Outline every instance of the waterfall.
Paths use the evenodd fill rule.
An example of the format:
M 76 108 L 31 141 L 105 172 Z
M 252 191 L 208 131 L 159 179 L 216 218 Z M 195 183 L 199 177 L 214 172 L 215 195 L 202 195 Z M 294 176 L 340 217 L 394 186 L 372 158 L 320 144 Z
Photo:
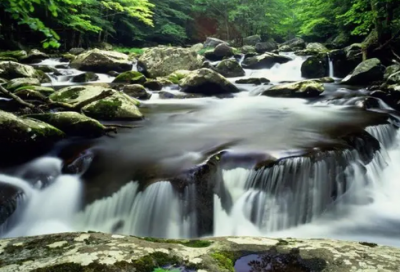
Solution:
M 329 77 L 334 78 L 334 68 L 332 59 L 330 57 L 329 53 L 326 55 L 328 56 L 329 70 Z

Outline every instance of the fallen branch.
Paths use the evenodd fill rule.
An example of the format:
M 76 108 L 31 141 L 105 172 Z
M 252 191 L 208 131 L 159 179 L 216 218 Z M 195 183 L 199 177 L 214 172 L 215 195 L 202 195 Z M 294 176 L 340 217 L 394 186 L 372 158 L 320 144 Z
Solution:
M 25 107 L 27 107 L 31 109 L 36 109 L 38 108 L 34 105 L 30 103 L 26 102 L 22 99 L 16 95 L 7 90 L 3 87 L 0 84 L 0 92 L 15 100 L 16 102 Z
M 396 58 L 398 64 L 399 61 L 400 63 L 400 56 L 397 55 L 391 47 L 391 51 L 395 58 Z

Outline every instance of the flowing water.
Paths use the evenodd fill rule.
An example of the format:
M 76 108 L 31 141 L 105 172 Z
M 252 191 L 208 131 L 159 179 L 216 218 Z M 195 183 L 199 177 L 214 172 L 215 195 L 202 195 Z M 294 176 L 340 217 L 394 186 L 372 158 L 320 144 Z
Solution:
M 269 86 L 239 86 L 243 91 L 230 99 L 207 98 L 162 100 L 154 93 L 152 99 L 143 103 L 147 118 L 139 129 L 123 131 L 113 138 L 104 138 L 84 143 L 85 155 L 78 158 L 75 165 L 84 164 L 76 174 L 66 174 L 62 150 L 74 148 L 79 142 L 60 143 L 46 156 L 24 165 L 5 170 L 0 176 L 1 184 L 19 188 L 23 194 L 16 201 L 17 209 L 1 227 L 1 236 L 9 237 L 70 231 L 91 230 L 145 236 L 180 238 L 203 236 L 247 235 L 251 236 L 333 238 L 368 241 L 400 246 L 400 205 L 399 191 L 400 135 L 397 130 L 398 116 L 382 101 L 376 100 L 372 107 L 365 107 L 368 94 L 363 90 L 350 90 L 334 84 L 327 84 L 325 94 L 316 100 L 271 98 L 257 95 Z M 300 67 L 305 58 L 291 55 L 294 61 L 262 70 L 246 70 L 246 77 L 265 77 L 274 82 L 301 79 Z M 226 152 L 214 158 L 221 165 L 215 176 L 210 176 L 204 181 L 214 187 L 210 191 L 195 173 L 200 165 L 205 163 L 220 150 Z M 362 133 L 370 136 L 351 140 L 352 146 L 342 140 L 349 133 Z M 58 84 L 79 71 L 71 69 L 60 70 L 66 77 L 56 79 Z M 45 65 L 58 65 L 59 61 L 49 60 Z M 184 172 L 184 178 L 175 178 Z M 263 166 L 256 166 L 260 161 L 264 162 Z M 178 89 L 167 89 L 179 93 Z

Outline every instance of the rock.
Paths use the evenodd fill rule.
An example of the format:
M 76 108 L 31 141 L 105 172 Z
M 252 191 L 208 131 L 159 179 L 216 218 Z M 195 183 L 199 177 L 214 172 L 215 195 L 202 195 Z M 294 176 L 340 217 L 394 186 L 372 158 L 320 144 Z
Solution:
M 309 43 L 308 45 L 307 43 L 306 50 L 315 51 L 319 53 L 324 53 L 328 52 L 328 50 L 323 44 L 319 43 Z
M 0 85 L 3 85 L 8 83 L 8 80 L 1 78 L 0 79 Z
M 55 127 L 64 132 L 69 136 L 92 137 L 99 137 L 104 135 L 106 128 L 98 121 L 76 112 L 59 112 L 55 113 L 51 113 L 39 114 L 28 115 L 28 117 L 38 120 L 42 121 Z
M 83 113 L 88 116 L 96 119 L 107 120 L 139 120 L 143 118 L 143 116 L 137 107 L 140 104 L 138 100 L 132 98 L 125 94 L 115 90 L 111 90 L 114 94 L 104 99 L 98 100 L 82 108 Z M 54 101 L 67 103 L 73 105 L 75 105 L 83 101 L 85 101 L 101 94 L 102 92 L 111 89 L 99 86 L 84 85 L 86 86 L 75 86 L 64 88 L 51 95 L 49 98 Z
M 228 43 L 222 40 L 216 38 L 208 37 L 207 38 L 203 45 L 204 45 L 204 48 L 214 48 L 218 45 L 223 43 L 228 44 Z
M 6 79 L 11 79 L 18 78 L 22 77 L 37 78 L 39 77 L 38 73 L 32 66 L 21 64 L 14 62 L 0 62 L 0 77 L 2 77 Z
M 119 71 L 117 72 L 131 71 L 133 66 L 131 61 L 129 61 L 128 56 L 122 53 L 115 52 L 109 51 L 105 51 L 94 49 L 95 50 L 90 50 L 79 55 L 75 59 L 71 61 L 70 66 L 73 68 L 84 71 L 88 71 L 102 73 L 106 73 L 109 71 Z
M 182 79 L 180 84 L 183 92 L 190 93 L 202 94 L 208 96 L 223 94 L 227 94 L 239 92 L 240 90 L 221 75 L 208 68 L 203 68 L 192 72 Z
M 56 68 L 49 66 L 45 65 L 41 65 L 41 66 L 34 67 L 37 69 L 35 70 L 39 70 L 43 72 L 48 73 L 58 74 L 59 72 Z
M 154 91 L 158 91 L 162 89 L 163 88 L 163 84 L 159 81 L 155 80 L 148 80 L 142 85 L 147 88 Z
M 14 51 L 8 51 L 0 52 L 0 57 L 7 58 L 13 58 L 11 59 L 21 60 L 27 57 L 28 55 L 26 51 L 22 50 L 18 50 Z
M 233 52 L 233 48 L 228 45 L 224 43 L 217 45 L 214 50 L 214 54 L 217 58 L 221 59 L 231 57 L 234 55 Z
M 199 98 L 204 96 L 197 94 L 191 94 L 179 93 L 175 93 L 175 94 L 170 92 L 164 91 L 160 91 L 158 94 L 160 99 L 182 99 Z
M 320 78 L 314 79 L 316 82 L 323 83 L 334 83 L 335 81 L 333 78 L 329 77 L 324 77 Z
M 319 54 L 319 55 L 308 57 L 306 61 L 302 63 L 301 70 L 302 77 L 307 78 L 318 78 L 328 76 L 329 72 L 329 65 L 328 61 L 327 56 L 326 54 Z
M 390 84 L 400 84 L 400 71 L 397 72 L 389 76 L 388 80 L 387 78 L 387 83 Z
M 33 90 L 27 89 L 22 89 L 24 90 L 15 91 L 14 94 L 23 99 L 28 100 L 37 100 L 42 101 L 46 100 L 47 97 L 39 92 Z
M 76 55 L 68 53 L 64 54 L 63 54 L 60 60 L 62 62 L 70 62 L 74 60 L 75 58 L 76 60 Z
M 389 65 L 391 66 L 386 67 L 384 75 L 384 79 L 387 80 L 391 75 L 396 73 L 400 71 L 400 65 L 398 64 L 392 64 L 394 65 Z
M 267 84 L 271 81 L 265 78 L 247 78 L 245 79 L 240 79 L 235 81 L 235 83 L 240 84 L 252 84 L 256 85 Z
M 50 76 L 43 72 L 44 71 L 38 70 L 36 72 L 36 76 L 42 84 L 43 83 L 50 83 L 52 82 Z
M 243 76 L 245 75 L 245 71 L 243 69 L 237 61 L 233 59 L 225 59 L 227 60 L 222 60 L 216 67 L 216 71 L 222 75 L 226 77 L 238 77 Z
M 263 92 L 262 95 L 274 97 L 282 97 L 305 98 L 318 97 L 324 90 L 323 84 L 311 80 L 307 80 L 298 82 L 279 85 L 274 86 Z
M 107 50 L 108 51 L 113 50 L 113 46 L 110 44 L 106 42 L 102 42 L 95 44 L 96 48 L 103 50 Z
M 46 54 L 36 49 L 31 49 L 25 58 L 21 59 L 22 62 L 27 63 L 38 63 L 44 60 L 49 58 L 50 57 Z
M 119 74 L 113 81 L 113 83 L 117 83 L 136 84 L 142 84 L 146 82 L 146 78 L 142 73 L 135 71 L 130 71 Z
M 204 45 L 201 43 L 197 43 L 199 44 L 196 44 L 190 47 L 191 50 L 197 53 L 198 52 L 204 48 Z
M 156 47 L 147 50 L 141 55 L 138 61 L 138 65 L 139 71 L 143 71 L 147 75 L 152 78 L 160 77 L 169 75 L 177 70 L 194 70 L 201 67 L 202 62 L 197 53 L 190 49 L 167 47 Z
M 255 46 L 256 44 L 261 42 L 261 38 L 260 35 L 252 35 L 254 36 L 249 36 L 243 39 L 243 44 L 246 45 Z
M 348 45 L 350 41 L 350 37 L 343 31 L 342 31 L 333 39 L 332 44 L 333 46 L 337 48 L 342 48 Z
M 99 78 L 100 77 L 96 74 L 92 72 L 86 72 L 72 77 L 71 81 L 77 83 L 84 83 L 86 82 L 97 81 Z
M 108 75 L 113 77 L 117 77 L 120 73 L 119 73 L 116 71 L 111 71 L 107 72 Z
M 22 118 L 18 117 L 13 114 L 2 111 L 0 111 L 0 148 L 2 152 L 6 150 L 9 151 L 20 152 L 17 150 L 22 150 L 26 147 L 33 148 L 37 146 L 38 147 L 43 144 L 47 145 L 64 138 L 64 133 L 56 128 L 43 122 L 27 118 Z
M 362 62 L 362 58 L 361 51 L 359 55 L 355 55 L 346 53 L 346 51 L 342 49 L 338 50 L 334 50 L 328 53 L 333 64 L 334 72 L 335 76 L 340 77 L 344 77 L 346 76 L 353 71 L 358 64 Z
M 181 80 L 185 78 L 185 77 L 191 73 L 191 71 L 187 70 L 180 70 L 176 71 L 167 76 L 167 79 L 174 84 L 180 84 Z
M 343 82 L 341 83 L 348 84 L 353 84 L 357 85 L 359 84 L 363 84 L 365 85 L 375 81 L 378 81 L 383 79 L 384 72 L 384 68 L 381 63 L 379 59 L 375 58 L 371 59 L 369 59 L 365 61 L 364 61 L 356 67 L 354 71 L 341 81 Z
M 269 40 L 271 41 L 263 42 L 258 42 L 255 46 L 255 48 L 256 52 L 262 54 L 266 52 L 270 52 L 274 50 L 278 49 L 278 44 L 273 40 Z
M 303 39 L 299 38 L 295 38 L 281 44 L 281 45 L 279 48 L 280 51 L 284 52 L 288 50 L 291 51 L 293 51 L 305 49 L 306 45 L 305 41 Z
M 127 85 L 123 87 L 122 91 L 126 94 L 137 99 L 143 100 L 147 100 L 150 99 L 151 95 L 151 93 L 148 93 L 145 88 L 141 85 L 137 84 L 133 84 L 131 85 Z
M 242 67 L 244 68 L 251 69 L 264 69 L 264 68 L 268 69 L 272 67 L 277 63 L 281 63 L 280 64 L 288 62 L 292 60 L 291 58 L 272 53 L 265 53 L 263 54 L 258 56 L 250 57 L 246 57 L 242 63 Z
M 20 91 L 26 90 L 30 90 L 41 93 L 42 95 L 47 96 L 48 96 L 54 93 L 55 92 L 53 88 L 49 87 L 37 86 L 22 86 L 15 90 L 16 93 Z
M 125 272 L 132 271 L 143 272 L 157 271 L 164 267 L 179 267 L 183 270 L 228 272 L 237 271 L 268 271 L 273 266 L 275 271 L 327 271 L 334 272 L 375 271 L 397 271 L 400 260 L 400 249 L 366 242 L 349 242 L 341 240 L 323 239 L 305 239 L 254 237 L 220 237 L 189 240 L 185 239 L 178 240 L 153 238 L 146 238 L 123 235 L 108 234 L 97 232 L 82 233 L 65 233 L 28 237 L 21 237 L 1 240 L 3 251 L 0 259 L 4 267 L 13 267 L 18 266 L 19 271 L 33 271 L 38 272 L 55 271 L 95 271 L 110 272 L 121 271 Z M 246 270 L 238 270 L 234 267 L 246 267 Z M 106 253 L 117 252 L 119 254 L 103 254 Z M 368 261 L 364 260 L 368 255 Z
M 15 90 L 23 86 L 38 86 L 40 85 L 40 81 L 36 78 L 16 78 L 9 81 L 6 87 L 9 91 Z
M 81 54 L 85 52 L 85 49 L 83 48 L 71 48 L 68 53 L 72 54 L 73 55 L 77 55 Z
M 256 47 L 252 46 L 246 45 L 247 46 L 243 46 L 241 49 L 241 50 L 243 54 L 256 53 L 255 48 Z
M 1 57 L 0 55 L 0 61 L 7 61 L 18 62 L 18 59 L 13 58 L 9 57 Z

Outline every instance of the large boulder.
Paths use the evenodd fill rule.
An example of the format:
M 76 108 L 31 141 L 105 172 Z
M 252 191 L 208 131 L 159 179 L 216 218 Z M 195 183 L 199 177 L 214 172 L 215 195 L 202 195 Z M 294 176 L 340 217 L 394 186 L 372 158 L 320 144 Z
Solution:
M 84 101 L 88 101 L 90 99 L 94 99 L 105 91 L 111 91 L 112 95 L 102 99 L 98 99 L 87 105 L 82 108 L 82 112 L 86 115 L 93 118 L 103 120 L 139 120 L 144 117 L 137 107 L 140 103 L 140 102 L 123 93 L 100 86 L 87 86 L 75 86 L 64 88 L 51 95 L 49 98 L 54 101 L 67 103 L 73 105 L 73 106 Z
M 105 133 L 106 129 L 102 124 L 98 121 L 76 112 L 59 112 L 55 113 L 35 114 L 27 116 L 29 117 L 38 120 L 42 121 L 55 127 L 66 133 L 67 135 L 71 136 L 94 137 L 100 137 Z
M 242 63 L 243 68 L 254 69 L 268 69 L 272 67 L 276 64 L 278 63 L 280 64 L 288 62 L 292 60 L 291 58 L 284 56 L 272 53 L 265 53 L 263 54 L 258 56 L 246 57 Z
M 160 81 L 154 80 L 148 80 L 142 85 L 145 87 L 151 90 L 156 91 L 162 90 L 163 86 L 163 85 Z
M 46 54 L 36 49 L 31 49 L 33 50 L 30 50 L 26 57 L 21 60 L 22 62 L 27 63 L 38 63 L 50 57 Z
M 123 87 L 122 91 L 126 94 L 137 99 L 143 100 L 147 100 L 151 98 L 151 93 L 147 92 L 145 88 L 141 85 L 137 84 L 130 84 L 132 85 L 127 85 Z
M 36 78 L 16 78 L 9 81 L 6 87 L 8 90 L 12 91 L 24 86 L 38 86 L 40 85 L 40 81 Z
M 375 81 L 378 81 L 383 79 L 385 69 L 378 58 L 372 58 L 374 59 L 369 59 L 359 64 L 352 73 L 342 80 L 342 83 L 346 84 L 365 85 Z
M 238 77 L 243 76 L 245 75 L 245 71 L 243 69 L 237 61 L 233 59 L 224 59 L 226 60 L 222 60 L 216 67 L 215 70 L 222 75 L 226 77 Z
M 351 50 L 337 49 L 339 50 L 334 50 L 329 52 L 329 56 L 333 64 L 333 67 L 335 76 L 340 77 L 345 77 L 355 69 L 356 66 L 362 62 L 362 58 L 361 51 L 355 50 Z
M 252 35 L 254 36 L 249 36 L 243 39 L 243 45 L 246 45 L 255 46 L 256 44 L 261 42 L 261 38 L 260 35 Z
M 308 45 L 307 43 L 306 50 L 315 51 L 322 53 L 324 53 L 328 51 L 328 50 L 323 44 L 319 43 L 309 43 Z
M 318 97 L 324 90 L 324 86 L 321 83 L 311 80 L 299 81 L 301 82 L 290 83 L 279 85 L 274 86 L 263 92 L 262 95 L 274 97 L 281 97 L 302 98 Z
M 160 46 L 146 50 L 140 57 L 138 61 L 138 65 L 139 71 L 143 71 L 148 76 L 154 78 L 159 77 L 166 76 L 172 73 L 177 70 L 194 70 L 200 68 L 202 63 L 201 58 L 198 57 L 198 54 L 190 49 L 185 48 L 163 47 Z
M 304 61 L 301 67 L 301 71 L 302 77 L 307 78 L 318 78 L 328 76 L 329 72 L 329 66 L 327 56 L 326 54 L 319 54 L 319 55 L 308 57 L 306 61 Z
M 206 68 L 203 68 L 192 72 L 183 79 L 181 81 L 180 85 L 183 91 L 187 93 L 193 93 L 206 95 L 210 96 L 222 94 L 227 94 L 239 92 L 240 90 L 234 85 L 218 73 Z
M 224 43 L 227 44 L 228 44 L 228 43 L 222 40 L 216 38 L 208 37 L 207 37 L 206 41 L 204 43 L 204 48 L 214 48 L 220 44 Z
M 273 40 L 268 40 L 270 41 L 262 42 L 258 42 L 255 46 L 255 48 L 256 52 L 261 54 L 266 52 L 270 52 L 275 50 L 278 49 L 278 44 Z
M 130 71 L 119 74 L 113 81 L 113 83 L 117 83 L 136 84 L 142 84 L 146 82 L 146 78 L 142 73 L 135 71 Z
M 14 62 L 2 61 L 0 63 L 0 77 L 7 79 L 19 78 L 21 77 L 38 78 L 39 76 L 38 72 L 31 66 L 18 63 Z
M 205 58 L 212 61 L 217 61 L 222 60 L 222 59 L 231 57 L 234 55 L 234 51 L 232 47 L 225 43 L 222 43 L 215 47 L 214 50 L 209 50 L 204 53 Z
M 132 62 L 129 60 L 127 55 L 122 53 L 110 51 L 105 51 L 97 49 L 93 49 L 95 50 L 90 50 L 78 55 L 75 59 L 71 61 L 70 66 L 73 68 L 84 71 L 88 71 L 102 73 L 106 73 L 110 71 L 116 71 L 121 72 L 128 71 L 132 70 Z
M 305 41 L 303 39 L 299 38 L 295 38 L 281 44 L 279 47 L 279 51 L 286 52 L 291 51 L 295 51 L 305 49 L 306 45 Z

